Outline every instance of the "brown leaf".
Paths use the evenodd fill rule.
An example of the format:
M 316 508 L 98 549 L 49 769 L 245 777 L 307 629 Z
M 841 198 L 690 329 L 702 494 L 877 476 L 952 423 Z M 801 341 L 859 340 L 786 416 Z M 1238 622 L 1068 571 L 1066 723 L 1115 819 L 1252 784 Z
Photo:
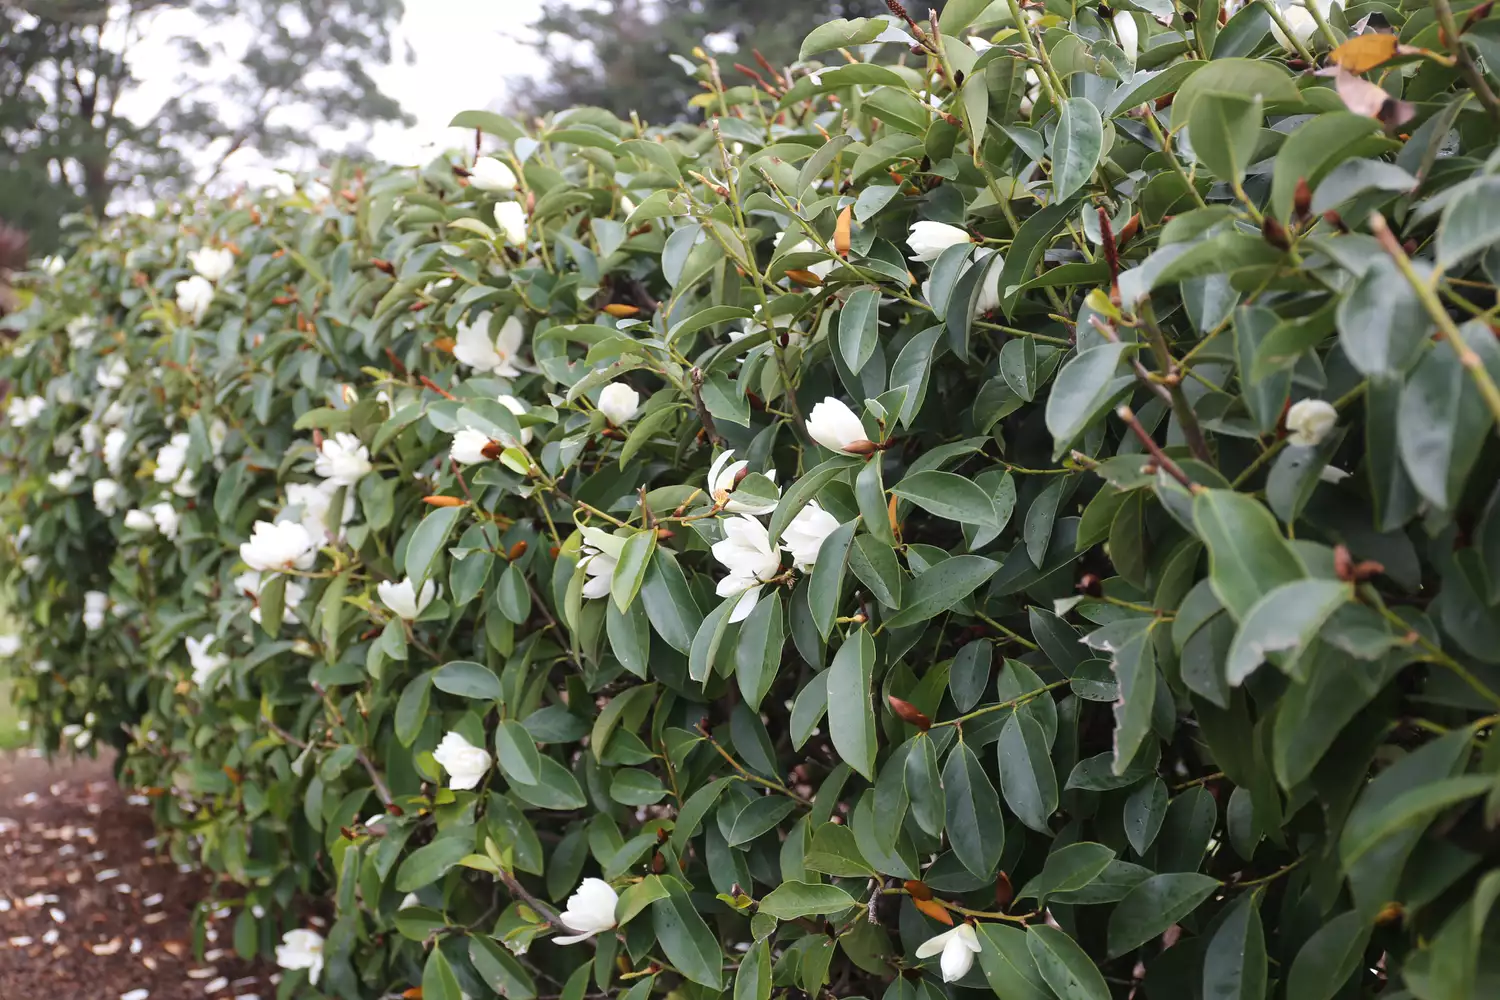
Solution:
M 931 719 L 910 703 L 893 695 L 889 695 L 888 701 L 893 712 L 905 722 L 925 731 L 931 727 Z
M 913 897 L 912 901 L 918 910 L 933 919 L 950 926 L 954 924 L 953 918 L 947 909 L 935 900 L 924 900 Z
M 615 318 L 629 318 L 637 315 L 641 312 L 638 307 L 621 303 L 611 303 L 603 307 L 603 311 Z
M 842 257 L 847 258 L 851 245 L 852 205 L 844 208 L 839 214 L 836 224 L 833 243 L 835 251 Z
M 785 273 L 786 277 L 799 286 L 810 288 L 822 286 L 823 281 L 818 275 L 810 271 L 801 269 L 788 269 Z
M 931 888 L 923 882 L 919 880 L 906 880 L 903 885 L 909 895 L 918 900 L 930 900 L 933 895 Z
M 1392 34 L 1370 33 L 1350 38 L 1332 51 L 1330 59 L 1350 73 L 1361 74 L 1395 57 L 1398 53 L 1398 39 Z

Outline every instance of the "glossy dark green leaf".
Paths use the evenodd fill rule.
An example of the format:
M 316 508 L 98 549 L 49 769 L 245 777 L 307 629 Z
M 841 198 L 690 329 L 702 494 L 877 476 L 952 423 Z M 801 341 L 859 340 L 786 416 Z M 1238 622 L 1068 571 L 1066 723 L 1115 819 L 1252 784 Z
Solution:
M 435 687 L 447 693 L 476 700 L 497 701 L 504 697 L 499 678 L 485 666 L 471 661 L 452 661 L 437 669 L 432 675 L 432 682 Z
M 1027 946 L 1027 932 L 1023 929 L 996 922 L 983 922 L 975 925 L 981 944 L 978 960 L 985 977 L 995 994 L 1008 1000 L 1053 1000 L 1053 994 L 1042 977 Z
M 1264 104 L 1258 95 L 1234 96 L 1215 93 L 1205 95 L 1194 104 L 1190 124 L 1194 152 L 1219 180 L 1238 185 L 1243 179 L 1259 141 Z
M 1458 498 L 1494 420 L 1469 372 L 1465 370 L 1454 351 L 1444 345 L 1431 345 L 1410 374 L 1401 393 L 1396 427 L 1399 451 L 1410 480 L 1420 494 L 1440 509 L 1449 510 Z M 1470 324 L 1460 329 L 1466 342 L 1477 353 L 1492 377 L 1500 370 L 1500 350 L 1488 328 Z
M 993 874 L 1004 848 L 1003 823 L 999 797 L 975 753 L 961 741 L 949 754 L 942 773 L 945 799 L 946 827 L 952 848 L 962 864 L 977 878 L 986 879 Z
M 1062 930 L 1043 924 L 1034 924 L 1027 928 L 1028 948 L 1041 976 L 1059 1000 L 1109 1000 L 1110 992 L 1101 972 L 1079 945 Z
M 752 709 L 757 709 L 775 681 L 781 662 L 786 633 L 784 615 L 780 594 L 772 592 L 761 597 L 755 608 L 741 626 L 735 653 L 735 672 L 740 691 L 746 702 Z
M 414 588 L 421 588 L 426 581 L 433 576 L 449 536 L 466 512 L 465 507 L 447 507 L 434 509 L 424 517 L 413 533 L 405 552 L 405 575 L 410 578 Z
M 1099 162 L 1103 143 L 1103 127 L 1099 112 L 1093 103 L 1083 98 L 1070 98 L 1061 104 L 1059 121 L 1049 150 L 1049 156 L 1052 162 L 1052 178 L 1055 201 L 1063 201 L 1088 182 Z
M 971 555 L 960 555 L 943 561 L 921 572 L 903 587 L 903 608 L 885 623 L 885 628 L 896 628 L 924 621 L 941 613 L 969 595 L 998 571 L 1000 564 L 983 557 Z
M 1153 778 L 1134 789 L 1124 805 L 1123 821 L 1127 838 L 1137 855 L 1144 855 L 1156 838 L 1166 813 L 1168 798 L 1166 784 L 1159 778 Z
M 852 372 L 858 373 L 873 354 L 878 338 L 878 319 L 880 296 L 879 290 L 874 288 L 861 288 L 852 293 L 845 301 L 838 317 L 838 345 L 846 364 Z
M 1418 354 L 1431 327 L 1431 321 L 1411 287 L 1394 263 L 1383 255 L 1371 259 L 1365 272 L 1339 301 L 1337 319 L 1340 346 L 1352 365 L 1363 374 L 1371 376 L 1393 376 L 1405 371 Z
M 652 626 L 666 643 L 683 654 L 688 653 L 702 620 L 702 614 L 689 588 L 679 565 L 669 552 L 662 550 L 651 560 L 640 594 Z
M 979 701 L 989 684 L 993 665 L 993 645 L 988 639 L 976 639 L 963 646 L 955 656 L 949 674 L 949 689 L 957 709 L 961 714 L 970 711 Z
M 934 470 L 926 470 L 906 476 L 889 491 L 941 518 L 965 523 L 992 526 L 996 524 L 995 510 L 990 497 L 971 481 L 955 474 Z
M 847 521 L 840 525 L 823 540 L 809 582 L 808 600 L 813 619 L 825 641 L 831 633 L 840 603 L 851 543 L 859 521 Z
M 759 910 L 782 920 L 792 920 L 802 917 L 843 913 L 855 905 L 856 901 L 843 889 L 832 885 L 791 881 L 783 883 L 769 893 L 760 901 Z
M 1053 458 L 1063 455 L 1089 427 L 1102 417 L 1113 400 L 1131 381 L 1133 377 L 1119 375 L 1122 360 L 1138 345 L 1122 342 L 1109 342 L 1080 351 L 1065 363 L 1055 379 L 1048 397 L 1045 410 L 1046 424 L 1054 440 Z
M 849 568 L 881 604 L 889 608 L 899 608 L 902 600 L 903 576 L 895 551 L 889 544 L 869 534 L 860 534 L 855 536 L 853 545 L 849 552 Z
M 531 735 L 520 723 L 513 720 L 503 720 L 496 724 L 495 733 L 496 761 L 507 777 L 524 784 L 534 784 L 540 780 L 540 761 L 536 746 Z
M 694 906 L 684 886 L 675 878 L 668 877 L 663 879 L 669 895 L 651 904 L 652 916 L 657 940 L 667 958 L 682 975 L 693 982 L 714 990 L 722 989 L 722 967 L 724 956 L 717 938 Z
M 1329 920 L 1316 930 L 1297 952 L 1287 979 L 1287 1000 L 1332 1000 L 1357 969 L 1372 929 L 1357 911 L 1347 911 Z
M 874 641 L 867 629 L 862 627 L 846 639 L 836 655 L 827 673 L 829 733 L 835 749 L 843 761 L 869 780 L 873 780 L 878 738 L 872 699 L 872 682 L 876 651 Z
M 1028 712 L 1013 712 L 1001 732 L 998 744 L 999 772 L 1005 802 L 1024 825 L 1043 833 L 1051 833 L 1049 820 L 1059 803 L 1057 782 L 1046 738 L 1040 726 Z
M 1273 516 L 1266 508 L 1250 497 L 1227 490 L 1202 490 L 1193 499 L 1193 518 L 1210 556 L 1210 578 L 1214 592 L 1236 618 L 1243 621 L 1255 602 L 1277 587 L 1303 578 L 1306 574 L 1296 554 L 1284 539 Z
M 1208 944 L 1204 957 L 1203 980 L 1203 993 L 1205 1000 L 1264 1000 L 1267 991 L 1268 963 L 1264 934 L 1259 909 L 1259 893 L 1245 893 L 1230 904 Z
M 657 537 L 655 531 L 638 531 L 625 540 L 611 578 L 610 595 L 613 604 L 622 612 L 628 610 L 640 590 L 656 547 Z
M 1185 872 L 1154 875 L 1133 888 L 1110 914 L 1108 929 L 1108 953 L 1111 958 L 1119 957 L 1157 937 L 1192 912 L 1220 886 L 1218 881 L 1206 875 Z

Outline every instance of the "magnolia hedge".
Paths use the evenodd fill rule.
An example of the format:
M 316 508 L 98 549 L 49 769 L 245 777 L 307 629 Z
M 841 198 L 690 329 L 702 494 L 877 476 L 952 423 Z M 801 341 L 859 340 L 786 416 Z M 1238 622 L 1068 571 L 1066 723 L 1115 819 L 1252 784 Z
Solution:
M 1005 1000 L 1469 998 L 1500 991 L 1494 904 L 1500 893 L 1500 455 L 1498 17 L 1469 2 L 1249 5 L 1141 0 L 1101 6 L 950 0 L 938 24 L 921 12 L 823 25 L 792 67 L 692 63 L 706 124 L 648 128 L 587 107 L 523 125 L 481 111 L 460 115 L 489 153 L 396 172 L 335 171 L 328 185 L 121 216 L 77 244 L 59 273 L 23 276 L 4 373 L 11 387 L 2 450 L 16 690 L 46 748 L 118 747 L 120 779 L 149 797 L 173 854 L 237 882 L 233 947 L 281 962 L 281 997 L 511 998 L 856 996 L 909 1000 L 987 989 Z

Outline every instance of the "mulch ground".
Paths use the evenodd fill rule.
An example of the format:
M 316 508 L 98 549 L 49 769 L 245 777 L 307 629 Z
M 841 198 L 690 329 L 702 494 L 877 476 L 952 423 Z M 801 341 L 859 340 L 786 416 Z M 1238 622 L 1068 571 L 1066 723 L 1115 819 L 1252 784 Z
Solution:
M 197 872 L 183 872 L 165 853 L 157 852 L 148 808 L 130 802 L 114 782 L 107 760 L 50 763 L 34 753 L 0 754 L 0 998 L 51 1000 L 185 1000 L 201 998 L 270 1000 L 276 992 L 267 963 L 243 963 L 231 949 L 232 915 L 224 908 L 211 923 L 203 953 L 194 952 L 192 922 L 195 906 L 210 897 L 210 880 Z

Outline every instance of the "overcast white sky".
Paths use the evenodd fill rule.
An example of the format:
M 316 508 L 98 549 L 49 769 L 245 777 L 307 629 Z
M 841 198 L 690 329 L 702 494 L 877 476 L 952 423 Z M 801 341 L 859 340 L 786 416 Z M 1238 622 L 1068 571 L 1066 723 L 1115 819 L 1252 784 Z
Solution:
M 539 14 L 541 0 L 406 0 L 406 10 L 392 46 L 400 57 L 409 45 L 415 60 L 409 64 L 399 58 L 389 67 L 371 67 L 371 75 L 418 120 L 411 128 L 390 124 L 378 126 L 369 145 L 374 156 L 394 164 L 418 164 L 449 147 L 463 147 L 472 141 L 472 132 L 447 129 L 448 122 L 461 110 L 498 106 L 517 79 L 542 73 L 545 63 L 536 49 L 527 43 L 525 29 Z M 170 40 L 188 31 L 203 35 L 192 14 L 173 9 L 156 15 L 140 43 L 131 47 L 131 62 L 143 84 L 121 109 L 131 118 L 145 119 L 175 91 L 183 67 Z M 231 184 L 265 182 L 275 171 L 252 150 L 243 150 L 230 159 L 221 179 Z M 220 42 L 231 52 L 245 43 L 230 33 L 204 42 Z M 315 164 L 295 161 L 284 166 L 303 170 Z M 205 150 L 205 163 L 217 158 Z

